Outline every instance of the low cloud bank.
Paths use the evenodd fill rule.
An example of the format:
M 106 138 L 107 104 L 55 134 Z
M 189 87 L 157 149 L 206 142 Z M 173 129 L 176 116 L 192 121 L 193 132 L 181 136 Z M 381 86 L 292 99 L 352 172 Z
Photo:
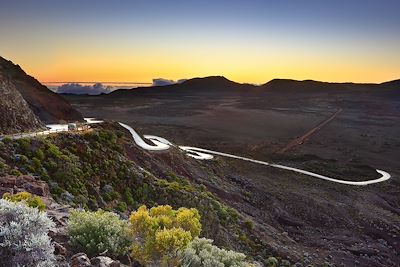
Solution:
M 58 87 L 56 91 L 58 93 L 72 94 L 76 94 L 80 95 L 83 94 L 94 95 L 98 95 L 103 93 L 107 94 L 115 90 L 115 88 L 111 86 L 104 86 L 104 85 L 100 83 L 96 83 L 93 85 L 83 85 L 76 83 L 67 83 L 69 84 L 64 84 Z
M 183 82 L 187 80 L 188 79 L 184 79 L 176 80 L 177 81 L 161 78 L 156 78 L 158 79 L 153 79 L 153 83 L 152 86 L 165 86 L 174 84 L 178 84 Z
M 52 90 L 60 94 L 92 95 L 107 94 L 118 89 L 129 89 L 137 87 L 137 85 L 132 84 L 132 86 L 123 85 L 119 85 L 115 86 L 113 83 L 113 86 L 105 85 L 101 83 L 96 83 L 92 85 L 84 85 L 77 83 L 67 83 L 54 88 L 53 86 Z M 188 79 L 172 80 L 161 78 L 153 79 L 152 86 L 164 86 L 182 83 Z

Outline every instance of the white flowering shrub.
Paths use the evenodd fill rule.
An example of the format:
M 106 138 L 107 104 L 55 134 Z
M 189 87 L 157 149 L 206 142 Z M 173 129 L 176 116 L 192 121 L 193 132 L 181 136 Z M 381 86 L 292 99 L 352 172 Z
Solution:
M 254 265 L 246 261 L 246 255 L 238 252 L 222 249 L 212 244 L 213 240 L 202 238 L 195 238 L 184 251 L 182 251 L 180 256 L 181 258 L 182 267 L 249 267 Z
M 54 249 L 51 243 L 51 239 L 48 235 L 49 230 L 55 226 L 53 222 L 48 218 L 46 213 L 40 211 L 36 208 L 29 207 L 22 202 L 11 202 L 4 199 L 0 199 L 0 266 L 38 266 L 42 267 L 49 266 L 55 266 L 55 257 L 53 253 Z
M 102 253 L 111 257 L 123 255 L 127 253 L 132 241 L 130 237 L 128 226 L 128 222 L 120 219 L 118 215 L 114 213 L 101 210 L 95 212 L 75 210 L 71 212 L 67 227 L 69 234 L 71 246 L 77 250 L 77 251 L 84 252 L 91 257 L 96 256 Z

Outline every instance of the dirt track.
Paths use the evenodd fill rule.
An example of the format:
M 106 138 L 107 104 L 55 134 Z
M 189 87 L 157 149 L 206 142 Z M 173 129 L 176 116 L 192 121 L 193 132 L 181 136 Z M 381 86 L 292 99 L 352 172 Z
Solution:
M 334 118 L 344 110 L 342 109 L 338 109 L 334 114 L 306 133 L 302 136 L 295 139 L 289 143 L 283 148 L 276 152 L 279 153 L 284 153 L 289 150 L 290 150 L 296 146 L 303 144 L 306 140 L 310 138 L 313 134 L 319 130 L 334 119 L 336 119 Z

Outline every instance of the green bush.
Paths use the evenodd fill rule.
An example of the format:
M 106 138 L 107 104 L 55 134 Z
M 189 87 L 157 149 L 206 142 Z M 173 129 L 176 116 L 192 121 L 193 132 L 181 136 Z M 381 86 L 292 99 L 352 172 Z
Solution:
M 20 192 L 15 194 L 5 193 L 3 195 L 3 199 L 5 199 L 12 202 L 25 202 L 27 206 L 39 209 L 40 211 L 44 211 L 46 207 L 42 200 L 37 196 L 30 194 L 32 193 L 26 192 Z
M 117 214 L 100 210 L 93 212 L 75 210 L 71 212 L 67 227 L 70 238 L 70 244 L 76 251 L 83 252 L 92 257 L 105 252 L 105 255 L 113 257 L 124 255 L 128 252 L 129 246 L 131 243 L 127 221 L 121 220 Z
M 119 202 L 116 208 L 117 210 L 121 212 L 125 212 L 127 209 L 127 204 L 124 202 Z
M 49 142 L 48 147 L 46 152 L 48 156 L 56 159 L 60 158 L 62 155 L 62 153 L 56 145 L 50 143 Z
M 30 150 L 30 140 L 26 138 L 21 138 L 17 140 L 18 144 L 19 144 L 19 148 L 24 152 L 26 153 L 27 152 Z
M 39 160 L 43 160 L 45 159 L 45 155 L 43 151 L 44 150 L 38 149 L 35 151 L 35 157 L 39 159 Z
M 267 260 L 267 266 L 272 267 L 277 267 L 279 262 L 278 261 L 275 257 L 269 257 Z
M 220 267 L 249 267 L 254 265 L 246 261 L 246 255 L 233 251 L 222 249 L 212 244 L 213 240 L 202 238 L 195 238 L 189 245 L 187 248 L 180 253 L 181 263 L 182 267 L 207 267 L 211 266 Z
M 34 157 L 32 160 L 32 165 L 35 171 L 37 172 L 41 171 L 42 167 L 41 160 L 37 159 L 39 158 Z
M 244 222 L 244 227 L 249 230 L 252 230 L 254 227 L 254 222 L 252 220 L 248 219 L 247 218 Z
M 124 192 L 124 198 L 127 204 L 131 206 L 134 204 L 134 200 L 131 192 L 129 188 L 126 188 Z
M 12 138 L 8 137 L 4 137 L 2 140 L 2 141 L 4 144 L 8 144 L 12 142 L 14 140 Z
M 23 174 L 17 169 L 12 169 L 9 174 L 12 175 L 16 176 L 20 176 Z

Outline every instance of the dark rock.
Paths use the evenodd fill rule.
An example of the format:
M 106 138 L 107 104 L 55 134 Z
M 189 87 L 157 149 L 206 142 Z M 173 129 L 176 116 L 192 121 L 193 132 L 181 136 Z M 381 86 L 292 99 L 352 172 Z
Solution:
M 71 257 L 71 267 L 87 267 L 92 266 L 90 261 L 86 254 L 84 253 L 77 253 Z
M 57 255 L 61 255 L 65 256 L 67 253 L 67 249 L 63 246 L 60 244 L 56 242 L 53 242 L 54 248 L 54 254 Z
M 120 267 L 121 265 L 119 261 L 116 261 L 108 257 L 102 256 L 97 256 L 99 257 L 95 257 L 90 260 L 93 266 L 96 267 Z
M 102 192 L 105 193 L 109 193 L 114 191 L 113 187 L 110 185 L 109 184 L 105 185 L 102 189 Z
M 34 179 L 32 176 L 26 175 L 21 176 L 10 176 L 0 177 L 0 194 L 7 192 L 14 194 L 19 192 L 24 191 L 43 197 L 49 197 L 50 195 L 48 186 L 46 182 Z
M 65 192 L 62 192 L 60 196 L 61 200 L 69 203 L 73 201 L 74 200 L 74 196 L 70 193 L 67 191 L 63 191 Z

